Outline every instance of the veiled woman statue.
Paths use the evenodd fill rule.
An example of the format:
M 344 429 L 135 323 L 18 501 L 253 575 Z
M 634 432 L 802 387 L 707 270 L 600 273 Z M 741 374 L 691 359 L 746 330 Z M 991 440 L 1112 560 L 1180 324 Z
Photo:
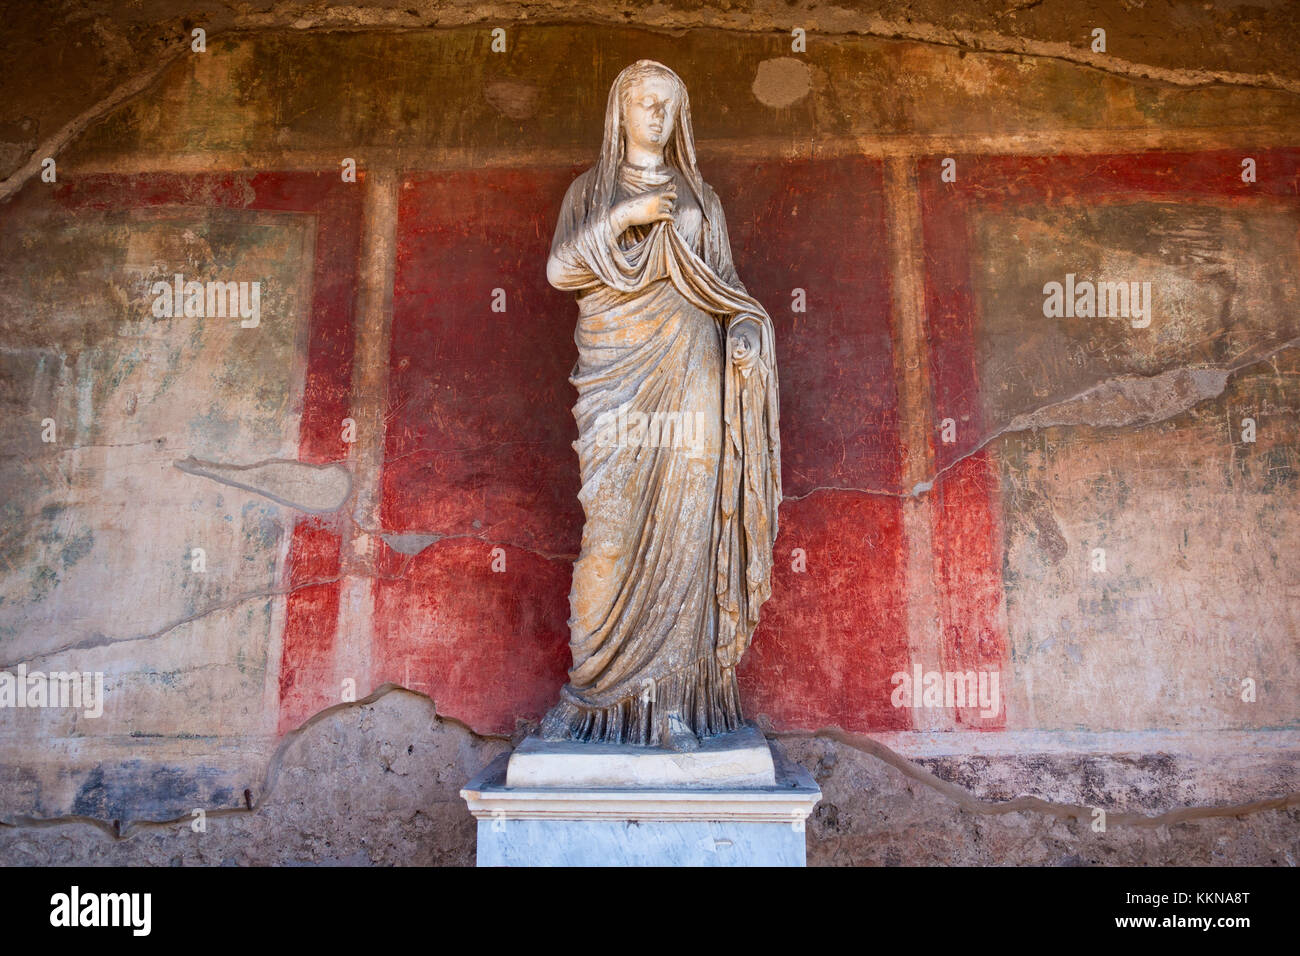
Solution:
M 741 283 L 734 268 L 722 207 L 697 168 L 687 91 L 677 74 L 657 62 L 642 60 L 624 69 L 610 89 L 600 161 L 572 183 L 565 196 L 548 262 L 548 279 L 557 289 L 575 292 L 578 304 L 575 419 L 585 523 L 570 596 L 572 669 L 559 701 L 542 721 L 541 736 L 695 750 L 700 738 L 733 731 L 742 723 L 735 672 L 770 592 L 772 551 L 781 499 L 777 380 L 772 320 Z

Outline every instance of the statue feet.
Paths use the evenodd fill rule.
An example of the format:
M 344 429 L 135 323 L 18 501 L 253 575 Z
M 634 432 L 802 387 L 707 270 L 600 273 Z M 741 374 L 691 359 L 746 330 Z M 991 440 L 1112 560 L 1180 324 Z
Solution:
M 564 714 L 563 701 L 553 706 L 543 719 L 537 731 L 538 736 L 547 741 L 557 742 L 571 739 L 571 731 Z
M 680 752 L 690 752 L 698 750 L 701 742 L 677 713 L 668 714 L 663 744 L 667 749 Z

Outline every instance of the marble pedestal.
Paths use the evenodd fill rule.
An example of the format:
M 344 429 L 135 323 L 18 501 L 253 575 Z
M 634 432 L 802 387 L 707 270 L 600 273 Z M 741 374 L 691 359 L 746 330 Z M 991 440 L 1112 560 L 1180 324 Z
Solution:
M 806 770 L 789 761 L 753 727 L 705 741 L 699 752 L 683 753 L 640 747 L 547 742 L 530 736 L 514 753 L 497 758 L 460 792 L 477 820 L 477 863 L 482 866 L 805 866 L 805 820 L 820 799 L 821 791 Z

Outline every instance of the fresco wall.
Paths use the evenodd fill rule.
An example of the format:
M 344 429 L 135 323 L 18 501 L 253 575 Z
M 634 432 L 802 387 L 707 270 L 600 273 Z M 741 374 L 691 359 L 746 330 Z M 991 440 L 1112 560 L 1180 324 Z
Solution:
M 703 173 L 723 200 L 739 274 L 776 321 L 785 489 L 773 595 L 740 675 L 745 708 L 771 733 L 850 741 L 857 733 L 978 794 L 1128 805 L 1125 793 L 1160 792 L 1147 809 L 1291 799 L 1300 712 L 1296 559 L 1300 209 L 1300 97 L 1266 89 L 1180 86 L 1108 75 L 1067 63 L 868 38 L 823 38 L 796 55 L 783 36 L 530 25 L 494 54 L 486 27 L 404 33 L 227 36 L 181 62 L 59 156 L 56 182 L 31 181 L 0 210 L 0 353 L 6 453 L 0 663 L 3 670 L 103 672 L 103 716 L 62 709 L 0 709 L 0 802 L 7 820 L 75 816 L 116 824 L 256 805 L 298 728 L 393 684 L 425 696 L 468 736 L 456 750 L 466 767 L 540 717 L 565 679 L 569 574 L 581 531 L 570 385 L 576 305 L 545 283 L 544 264 L 564 188 L 594 157 L 608 84 L 627 61 L 651 56 L 677 69 L 690 89 Z M 259 283 L 257 321 L 200 306 L 159 316 L 157 286 L 183 280 Z M 1078 783 L 1082 754 L 1201 754 L 1202 765 L 1138 769 L 1091 795 Z M 977 675 L 988 701 L 899 697 L 904 684 L 933 671 Z M 1065 754 L 1055 781 L 1025 768 L 974 772 L 972 754 Z M 1112 315 L 1073 299 L 1054 310 L 1045 286 L 1114 282 Z

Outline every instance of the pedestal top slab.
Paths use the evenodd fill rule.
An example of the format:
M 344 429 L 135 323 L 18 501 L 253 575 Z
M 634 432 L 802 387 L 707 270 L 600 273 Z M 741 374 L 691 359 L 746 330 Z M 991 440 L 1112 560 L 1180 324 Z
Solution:
M 739 823 L 779 823 L 791 825 L 801 834 L 804 821 L 821 798 L 821 791 L 807 770 L 789 760 L 774 744 L 768 749 L 776 768 L 774 786 L 683 786 L 600 787 L 568 785 L 564 787 L 507 786 L 507 766 L 512 755 L 501 754 L 460 791 L 474 817 L 500 825 L 507 820 L 728 821 Z
M 768 741 L 756 727 L 746 726 L 732 733 L 702 739 L 699 750 L 686 752 L 657 748 L 572 741 L 547 741 L 533 735 L 526 738 L 509 758 L 505 784 L 511 788 L 542 789 L 594 789 L 721 788 L 772 787 L 776 785 L 776 768 Z

